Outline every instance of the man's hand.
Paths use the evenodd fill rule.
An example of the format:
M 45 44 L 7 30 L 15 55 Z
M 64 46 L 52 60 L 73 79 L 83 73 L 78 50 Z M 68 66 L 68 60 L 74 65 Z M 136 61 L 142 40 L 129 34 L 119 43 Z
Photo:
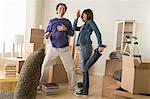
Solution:
M 46 39 L 49 39 L 47 38 L 51 37 L 52 33 L 48 32 L 45 34 Z
M 67 27 L 63 24 L 62 24 L 58 26 L 57 25 L 57 30 L 60 31 L 67 31 Z

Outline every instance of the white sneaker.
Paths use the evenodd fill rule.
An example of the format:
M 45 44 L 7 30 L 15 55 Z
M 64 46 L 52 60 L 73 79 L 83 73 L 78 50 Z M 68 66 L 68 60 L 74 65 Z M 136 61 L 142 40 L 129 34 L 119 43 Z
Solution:
M 74 95 L 78 97 L 78 96 L 82 96 L 81 95 L 75 92 Z
M 81 92 L 79 93 L 74 93 L 75 96 L 79 96 L 86 97 L 89 96 L 81 93 Z
M 37 87 L 37 91 L 41 91 L 42 89 L 42 85 L 40 85 Z
M 77 93 L 81 93 L 81 89 L 77 87 L 78 88 L 74 88 L 74 92 Z

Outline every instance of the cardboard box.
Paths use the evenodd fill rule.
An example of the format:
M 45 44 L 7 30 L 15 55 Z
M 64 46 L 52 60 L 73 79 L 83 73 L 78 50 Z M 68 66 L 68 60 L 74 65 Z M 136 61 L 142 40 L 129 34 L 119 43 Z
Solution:
M 30 43 L 34 43 L 34 48 L 33 49 L 34 51 L 40 48 L 44 48 L 45 47 L 44 44 L 44 30 L 42 29 L 33 29 L 32 27 L 31 32 L 30 39 Z
M 102 93 L 102 96 L 107 97 L 109 97 L 117 88 L 121 88 L 119 87 L 121 86 L 119 81 L 113 79 L 112 77 L 108 76 L 104 76 L 103 79 Z
M 59 57 L 58 57 L 56 61 L 56 64 L 52 67 L 54 68 L 50 68 L 49 72 L 49 76 L 48 81 L 50 83 L 54 83 L 58 84 L 63 83 L 67 83 L 68 81 L 68 79 L 67 74 L 61 61 Z
M 53 72 L 52 77 L 52 82 L 55 83 L 59 84 L 62 83 L 67 83 L 68 81 L 67 74 L 63 66 L 64 65 L 57 64 L 55 65 L 54 65 L 53 70 L 52 74 Z M 50 74 L 51 74 L 51 73 L 50 72 Z
M 16 72 L 19 73 L 20 73 L 22 67 L 25 61 L 26 60 L 18 60 L 16 63 Z
M 45 47 L 45 45 L 43 44 L 34 43 L 34 51 L 42 48 L 44 49 Z
M 110 99 L 150 99 L 150 96 L 140 95 L 135 95 L 125 91 L 116 90 L 111 94 Z
M 16 82 L 0 82 L 0 90 L 3 90 L 8 91 L 13 90 L 14 91 L 16 87 Z
M 39 44 L 37 43 L 42 44 L 43 44 L 44 38 L 44 30 L 42 29 L 33 29 L 32 27 L 31 32 L 30 39 L 30 43 L 34 43 Z
M 79 48 L 76 48 L 74 56 L 74 60 L 76 67 L 76 69 L 80 69 L 80 52 Z
M 134 58 L 129 56 L 122 56 L 123 67 L 122 68 L 122 76 L 121 87 L 131 93 L 138 94 L 150 94 L 150 63 L 141 63 L 139 64 L 136 59 L 135 61 Z
M 117 59 L 113 59 L 111 60 L 106 60 L 106 64 L 105 73 L 106 76 L 113 76 L 114 72 L 121 69 L 122 67 L 122 60 Z

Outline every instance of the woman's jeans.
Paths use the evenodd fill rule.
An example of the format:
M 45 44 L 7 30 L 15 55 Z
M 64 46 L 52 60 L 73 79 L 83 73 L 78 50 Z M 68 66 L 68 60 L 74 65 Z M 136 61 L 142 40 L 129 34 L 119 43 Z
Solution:
M 88 95 L 89 87 L 89 70 L 91 66 L 92 68 L 92 66 L 98 59 L 102 54 L 99 53 L 98 48 L 94 50 L 94 51 L 92 54 L 93 49 L 91 44 L 87 44 L 85 45 L 80 45 L 80 55 L 81 59 L 80 57 L 81 64 L 80 62 L 82 73 L 83 71 L 83 87 L 82 94 L 87 95 Z

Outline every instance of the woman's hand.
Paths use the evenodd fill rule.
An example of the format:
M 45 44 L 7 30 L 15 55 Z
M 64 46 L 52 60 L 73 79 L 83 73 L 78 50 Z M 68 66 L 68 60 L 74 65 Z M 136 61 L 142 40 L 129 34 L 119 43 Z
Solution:
M 98 47 L 100 48 L 98 50 L 101 55 L 104 50 L 105 47 L 106 49 L 106 45 L 102 45 L 102 47 Z
M 98 51 L 100 52 L 98 53 L 102 53 L 104 50 L 104 48 L 103 47 L 99 47 Z
M 76 18 L 77 20 L 80 16 L 80 10 L 77 10 L 76 13 Z

